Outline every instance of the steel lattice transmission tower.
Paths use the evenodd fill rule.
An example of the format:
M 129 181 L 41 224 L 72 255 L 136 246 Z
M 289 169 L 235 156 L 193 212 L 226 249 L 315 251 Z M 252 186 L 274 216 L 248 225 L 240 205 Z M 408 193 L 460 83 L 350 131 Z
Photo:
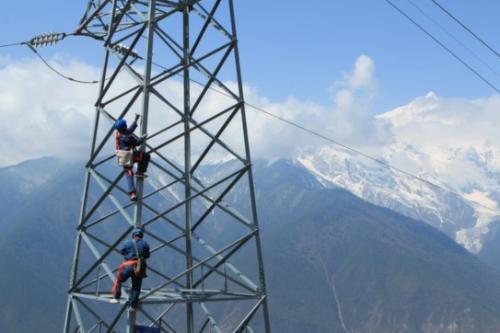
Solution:
M 233 0 L 90 0 L 75 35 L 91 37 L 104 45 L 104 62 L 97 100 L 90 157 L 87 166 L 72 269 L 64 332 L 133 332 L 136 324 L 159 327 L 161 332 L 270 332 L 262 255 L 258 225 L 233 6 Z M 152 247 L 148 276 L 143 282 L 140 309 L 131 312 L 124 301 L 119 305 L 109 304 L 111 286 L 118 266 L 122 259 L 117 247 L 128 238 L 133 226 L 144 226 L 146 239 Z M 124 172 L 116 163 L 114 155 L 114 121 L 122 117 L 131 121 L 135 112 L 142 115 L 139 135 L 148 133 L 148 140 L 139 148 L 150 153 L 152 158 L 147 179 L 136 178 L 138 199 L 135 203 L 130 201 L 125 185 Z M 128 285 L 124 284 L 123 295 L 128 296 Z

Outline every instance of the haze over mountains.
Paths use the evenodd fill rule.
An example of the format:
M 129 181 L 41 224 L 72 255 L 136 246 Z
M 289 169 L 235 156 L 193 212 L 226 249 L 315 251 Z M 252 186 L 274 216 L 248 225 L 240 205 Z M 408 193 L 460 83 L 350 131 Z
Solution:
M 271 310 L 274 332 L 500 332 L 500 276 L 496 270 L 483 263 L 441 232 L 426 224 L 370 204 L 345 191 L 318 181 L 318 176 L 295 161 L 281 160 L 273 162 L 256 161 L 254 165 Z M 8 205 L 7 213 L 0 216 L 0 266 L 8 267 L 0 277 L 0 284 L 5 300 L 0 307 L 0 324 L 5 332 L 55 332 L 61 329 L 66 299 L 69 270 L 83 179 L 81 164 L 67 164 L 51 157 L 0 169 L 0 177 L 4 185 L 0 190 L 0 196 Z M 237 193 L 232 193 L 231 200 L 234 205 L 244 205 Z

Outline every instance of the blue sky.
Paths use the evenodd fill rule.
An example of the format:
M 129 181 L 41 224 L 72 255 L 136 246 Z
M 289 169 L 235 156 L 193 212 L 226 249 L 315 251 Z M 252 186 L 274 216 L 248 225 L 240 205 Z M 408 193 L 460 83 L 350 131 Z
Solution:
M 238 25 L 244 80 L 257 89 L 259 93 L 273 100 L 282 100 L 289 96 L 324 104 L 331 103 L 330 87 L 352 68 L 353 63 L 359 55 L 365 54 L 372 58 L 375 64 L 379 91 L 373 109 L 374 114 L 386 111 L 407 102 L 432 90 L 440 96 L 474 98 L 492 95 L 493 90 L 477 78 L 391 7 L 383 0 L 311 0 L 306 2 L 277 0 L 236 0 Z M 28 39 L 36 33 L 56 31 L 72 31 L 85 7 L 86 1 L 49 0 L 29 2 L 4 2 L 0 17 L 0 44 Z M 414 3 L 481 57 L 500 74 L 500 61 L 445 15 L 429 0 L 392 0 L 401 7 L 499 87 L 500 77 L 493 73 L 418 11 Z M 494 47 L 500 50 L 500 22 L 497 17 L 500 10 L 500 2 L 491 0 L 441 0 L 440 2 Z M 55 53 L 80 59 L 98 66 L 100 61 L 100 49 L 86 41 L 72 40 L 42 51 L 46 56 Z M 34 56 L 25 48 L 0 49 L 0 56 L 29 57 Z

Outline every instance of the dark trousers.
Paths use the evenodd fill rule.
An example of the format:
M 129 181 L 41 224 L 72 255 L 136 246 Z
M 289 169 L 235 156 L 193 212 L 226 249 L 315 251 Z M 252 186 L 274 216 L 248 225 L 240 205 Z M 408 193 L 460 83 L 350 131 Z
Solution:
M 138 163 L 137 170 L 138 173 L 142 173 L 146 172 L 150 161 L 150 154 L 145 152 L 140 152 L 134 151 L 133 156 L 133 162 Z M 134 177 L 134 173 L 132 167 L 125 167 L 128 190 L 129 193 L 136 192 Z
M 129 302 L 131 307 L 137 307 L 138 302 L 141 290 L 142 278 L 136 277 L 134 273 L 134 266 L 137 261 L 135 260 L 127 260 L 119 266 L 117 275 L 114 283 L 112 289 L 112 293 L 114 298 L 121 298 L 121 284 L 131 278 L 131 282 L 132 286 L 130 293 Z
M 150 154 L 145 152 L 142 152 L 134 151 L 133 156 L 133 161 L 138 163 L 137 172 L 142 173 L 147 172 L 147 170 L 150 160 Z

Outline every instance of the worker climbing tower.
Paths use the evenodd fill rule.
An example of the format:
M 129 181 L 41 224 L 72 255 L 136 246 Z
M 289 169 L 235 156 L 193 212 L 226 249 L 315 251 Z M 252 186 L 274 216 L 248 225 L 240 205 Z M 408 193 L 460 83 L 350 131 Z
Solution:
M 104 46 L 104 62 L 95 107 L 95 119 L 78 225 L 64 329 L 64 333 L 117 332 L 270 332 L 263 262 L 257 217 L 233 4 L 233 0 L 90 0 L 75 34 L 92 38 Z M 126 301 L 129 291 L 127 282 L 123 285 L 121 304 L 111 304 L 111 288 L 118 267 L 123 259 L 118 246 L 129 238 L 131 229 L 141 225 L 145 231 L 144 237 L 151 246 L 151 257 L 148 261 L 148 277 L 143 280 L 139 307 L 134 310 L 129 308 Z M 137 201 L 130 201 L 123 170 L 116 162 L 114 124 L 120 118 L 132 121 L 136 113 L 141 115 L 138 136 L 148 135 L 140 150 L 152 154 L 147 178 L 136 178 Z

